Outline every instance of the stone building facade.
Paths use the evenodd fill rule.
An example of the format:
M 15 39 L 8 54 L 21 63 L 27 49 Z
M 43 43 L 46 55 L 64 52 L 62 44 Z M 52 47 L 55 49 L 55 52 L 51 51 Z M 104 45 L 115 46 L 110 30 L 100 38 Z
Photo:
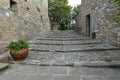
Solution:
M 47 34 L 48 31 L 49 33 L 50 27 L 48 13 L 48 0 L 0 0 L 0 39 L 3 40 L 10 40 L 8 41 L 12 40 L 17 37 L 17 38 L 22 39 L 30 40 L 31 39 L 35 37 L 36 36 L 42 36 Z
M 110 18 L 112 14 L 112 13 L 116 13 L 117 12 L 115 4 L 110 3 L 110 0 L 82 0 L 81 7 L 79 10 L 78 17 L 77 15 L 76 29 L 80 34 L 91 37 L 91 38 L 95 38 L 107 43 L 109 43 L 116 46 L 120 46 L 120 26 L 116 25 L 118 24 L 110 20 Z

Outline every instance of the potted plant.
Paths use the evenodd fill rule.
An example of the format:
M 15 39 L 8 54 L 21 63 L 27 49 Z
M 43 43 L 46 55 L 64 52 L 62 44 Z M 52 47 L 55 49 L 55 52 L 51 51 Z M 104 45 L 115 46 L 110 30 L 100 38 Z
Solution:
M 28 47 L 29 49 L 28 43 L 22 40 L 20 40 L 16 42 L 12 42 L 8 45 L 5 47 L 8 48 L 10 50 L 10 54 L 13 58 L 13 59 L 17 61 L 22 60 L 24 60 L 27 56 L 29 52 Z

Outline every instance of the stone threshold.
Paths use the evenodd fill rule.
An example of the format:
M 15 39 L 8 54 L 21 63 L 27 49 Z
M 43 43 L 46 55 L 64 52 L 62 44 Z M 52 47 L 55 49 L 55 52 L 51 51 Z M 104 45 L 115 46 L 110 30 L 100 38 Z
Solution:
M 29 48 L 30 51 L 34 51 L 47 52 L 58 52 L 65 53 L 76 52 L 80 52 L 93 51 L 107 51 L 116 50 L 120 50 L 120 48 L 108 48 L 106 49 L 107 48 L 102 48 L 96 49 L 98 48 L 94 49 L 89 49 L 77 50 L 68 50 L 62 51 L 54 50 L 56 51 L 49 50 L 45 50 L 35 49 Z
M 11 61 L 8 63 L 15 64 L 19 64 L 28 65 L 32 65 L 45 66 L 65 66 L 78 67 L 120 67 L 120 61 L 114 61 L 110 62 L 104 61 L 82 61 L 78 62 L 64 63 L 46 63 L 32 62 L 28 62 L 28 63 L 23 61 L 21 62 Z

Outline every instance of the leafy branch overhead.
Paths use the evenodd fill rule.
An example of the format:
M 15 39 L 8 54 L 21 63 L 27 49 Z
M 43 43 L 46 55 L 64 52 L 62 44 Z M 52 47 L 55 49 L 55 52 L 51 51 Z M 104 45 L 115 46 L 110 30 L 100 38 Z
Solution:
M 60 25 L 65 24 L 66 20 L 69 18 L 69 14 L 71 10 L 71 6 L 68 5 L 68 1 L 66 0 L 48 0 L 49 2 L 49 16 L 51 21 L 54 22 L 58 23 Z
M 54 21 L 58 23 L 62 23 L 60 22 L 64 21 L 65 18 L 67 18 L 69 13 L 70 13 L 71 7 L 66 4 L 68 4 L 67 0 L 49 0 L 49 12 L 51 13 L 50 18 Z
M 77 5 L 77 6 L 73 8 L 73 12 L 72 13 L 73 17 L 71 18 L 75 19 L 75 18 L 78 14 L 80 7 L 80 5 Z

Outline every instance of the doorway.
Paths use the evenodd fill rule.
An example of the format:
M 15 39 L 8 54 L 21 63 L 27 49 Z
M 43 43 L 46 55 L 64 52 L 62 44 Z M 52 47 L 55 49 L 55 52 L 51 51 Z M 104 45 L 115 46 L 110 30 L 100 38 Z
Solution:
M 89 13 L 86 17 L 86 34 L 89 38 L 90 36 L 91 31 L 89 30 L 91 30 L 90 27 L 90 15 Z

